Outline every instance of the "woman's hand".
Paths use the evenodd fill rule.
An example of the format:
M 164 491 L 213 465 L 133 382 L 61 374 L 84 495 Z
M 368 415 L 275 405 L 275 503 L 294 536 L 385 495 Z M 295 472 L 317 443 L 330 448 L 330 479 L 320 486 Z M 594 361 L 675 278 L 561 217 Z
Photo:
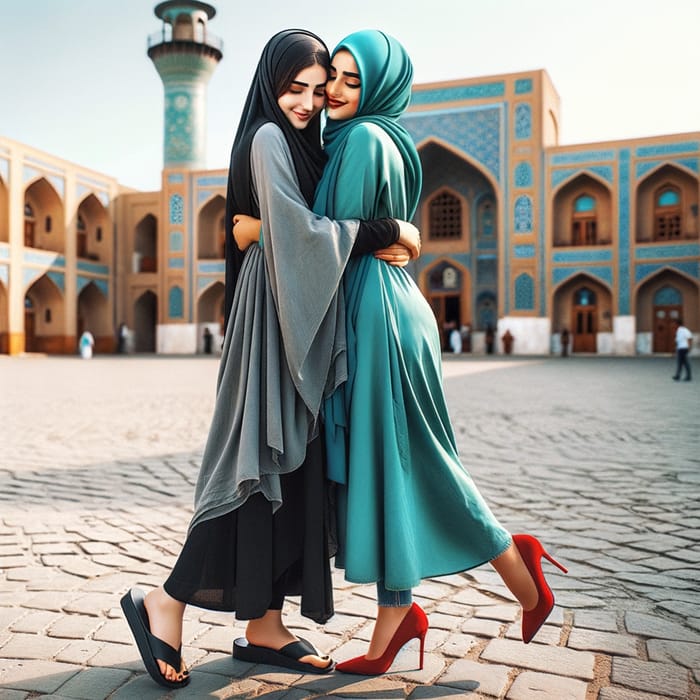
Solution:
M 406 266 L 411 259 L 411 253 L 407 247 L 400 243 L 396 243 L 388 247 L 374 252 L 375 258 L 385 261 L 390 265 L 402 267 Z
M 261 224 L 261 220 L 251 216 L 240 214 L 236 214 L 233 218 L 233 233 L 236 244 L 239 249 L 243 252 L 250 244 L 259 242 Z
M 412 223 L 400 220 L 396 220 L 399 225 L 400 231 L 400 235 L 397 242 L 405 246 L 408 250 L 411 256 L 411 259 L 415 259 L 420 255 L 421 243 L 419 231 Z

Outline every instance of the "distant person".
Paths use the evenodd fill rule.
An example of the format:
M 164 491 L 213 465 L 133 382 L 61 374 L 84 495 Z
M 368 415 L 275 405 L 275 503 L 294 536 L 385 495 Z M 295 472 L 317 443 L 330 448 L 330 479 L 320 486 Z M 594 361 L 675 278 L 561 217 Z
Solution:
M 206 354 L 212 354 L 212 347 L 213 335 L 208 327 L 205 326 L 203 334 L 204 352 Z
M 128 336 L 129 331 L 126 323 L 122 322 L 118 327 L 117 336 L 117 350 L 118 354 L 122 354 L 126 353 Z
M 486 354 L 493 354 L 494 352 L 495 331 L 492 325 L 488 324 L 485 332 Z
M 80 354 L 83 359 L 88 359 L 92 358 L 93 354 L 93 350 L 95 343 L 94 337 L 88 330 L 84 331 L 79 340 L 79 348 Z
M 460 331 L 462 339 L 462 352 L 471 352 L 471 330 L 469 324 L 465 324 L 461 326 Z
M 568 355 L 568 351 L 570 340 L 570 336 L 569 332 L 567 328 L 563 328 L 560 334 L 561 356 L 566 358 Z
M 455 323 L 449 335 L 449 342 L 452 353 L 457 354 L 461 353 L 463 348 L 462 345 L 462 337 L 460 332 Z
M 688 358 L 688 354 L 692 344 L 692 334 L 688 328 L 684 326 L 682 318 L 677 318 L 676 323 L 675 343 L 676 349 L 676 372 L 673 378 L 676 381 L 680 380 L 681 370 L 685 368 L 685 381 L 691 381 L 691 370 Z
M 501 338 L 503 345 L 505 354 L 511 354 L 513 349 L 514 337 L 508 329 Z

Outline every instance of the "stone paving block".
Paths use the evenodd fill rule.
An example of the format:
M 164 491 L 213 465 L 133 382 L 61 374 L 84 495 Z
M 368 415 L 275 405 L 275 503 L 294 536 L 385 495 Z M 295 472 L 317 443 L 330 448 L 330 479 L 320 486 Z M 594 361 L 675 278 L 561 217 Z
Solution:
M 700 644 L 696 643 L 652 639 L 647 642 L 648 657 L 650 661 L 673 663 L 682 665 L 689 669 L 694 673 L 696 682 L 700 682 Z
M 55 657 L 63 647 L 67 646 L 68 640 L 55 639 L 33 634 L 15 633 L 10 637 L 9 641 L 0 648 L 0 656 L 5 658 L 20 659 L 50 659 Z
M 108 620 L 94 633 L 93 638 L 98 641 L 103 641 L 124 644 L 133 644 L 133 637 L 129 628 L 126 622 L 122 617 L 118 619 Z
M 594 675 L 593 671 L 595 659 L 592 653 L 584 651 L 579 651 L 558 647 L 552 647 L 534 643 L 526 645 L 515 641 L 500 639 L 495 639 L 490 641 L 481 655 L 480 660 L 506 664 L 536 671 L 548 672 L 552 669 L 557 669 L 561 675 L 579 678 L 586 680 L 592 680 Z
M 647 693 L 637 690 L 633 690 L 629 688 L 624 688 L 617 686 L 602 687 L 598 696 L 598 700 L 669 700 L 669 695 L 660 695 L 653 693 Z
M 75 614 L 61 616 L 57 621 L 50 625 L 47 632 L 48 636 L 70 639 L 83 639 L 88 637 L 98 630 L 105 622 L 104 618 Z
M 27 693 L 23 691 L 6 689 L 0 688 L 0 700 L 24 700 L 29 697 Z
M 541 700 L 587 700 L 587 683 L 581 680 L 545 673 L 526 671 L 516 677 L 506 696 L 507 700 L 530 700 L 534 698 Z
M 82 577 L 63 572 L 49 570 L 49 576 L 45 579 L 33 579 L 27 582 L 26 587 L 27 591 L 39 592 L 50 591 L 71 591 L 79 587 L 86 580 Z
M 631 633 L 647 637 L 668 639 L 677 641 L 700 642 L 700 635 L 696 632 L 689 630 L 681 625 L 672 621 L 659 617 L 647 614 L 634 612 L 627 612 L 624 617 L 626 629 Z
M 614 658 L 612 664 L 611 683 L 618 685 L 622 685 L 632 689 L 653 692 L 661 691 L 666 695 L 673 697 L 684 698 L 688 696 L 689 690 L 688 673 L 685 668 L 665 663 L 643 661 L 635 659 L 623 658 Z
M 446 657 L 465 658 L 483 642 L 472 635 L 455 633 L 447 636 L 440 646 L 436 648 L 436 651 Z
M 429 686 L 416 686 L 408 696 L 411 700 L 454 700 L 458 698 L 461 700 L 474 700 L 485 697 L 477 692 L 471 692 L 464 689 L 453 688 L 439 685 L 433 685 Z
M 87 663 L 89 666 L 102 667 L 116 667 L 125 668 L 132 671 L 144 671 L 144 667 L 137 648 L 135 644 L 123 644 L 104 642 L 97 642 L 93 641 L 93 644 L 99 644 L 100 648 L 95 654 L 88 659 Z M 71 642 L 65 649 L 73 648 L 75 642 Z
M 609 611 L 593 610 L 576 610 L 573 614 L 573 620 L 575 627 L 608 632 L 615 632 L 618 630 L 615 612 L 614 614 Z
M 80 671 L 68 680 L 59 690 L 60 694 L 70 698 L 81 700 L 100 700 L 109 696 L 129 679 L 132 674 L 129 670 L 109 668 L 89 668 Z
M 453 687 L 468 691 L 477 691 L 481 694 L 501 698 L 509 682 L 509 676 L 512 670 L 509 666 L 494 664 L 485 664 L 470 660 L 457 660 L 448 668 L 446 672 L 437 679 L 437 683 L 441 686 Z
M 481 637 L 495 638 L 500 636 L 503 625 L 501 621 L 494 620 L 475 617 L 465 621 L 461 628 L 462 632 Z
M 117 597 L 112 594 L 90 593 L 85 593 L 74 597 L 71 601 L 66 603 L 62 608 L 68 613 L 73 613 L 85 615 L 96 616 L 103 614 L 119 603 Z
M 83 665 L 87 665 L 88 661 L 101 651 L 105 644 L 91 640 L 85 639 L 70 641 L 56 656 L 54 660 L 67 663 Z
M 561 637 L 561 629 L 551 624 L 544 624 L 537 632 L 533 640 L 534 643 L 551 645 L 552 646 L 559 646 L 559 642 Z M 509 626 L 508 627 L 504 636 L 508 639 L 522 642 L 522 629 L 521 622 L 519 621 Z
M 518 606 L 510 605 L 492 605 L 488 606 L 478 607 L 475 611 L 474 617 L 477 618 L 495 620 L 505 622 L 512 622 L 517 618 L 520 612 L 520 608 Z
M 24 615 L 10 626 L 11 632 L 21 632 L 29 634 L 37 634 L 42 632 L 50 626 L 54 622 L 61 618 L 59 613 L 48 611 L 39 610 L 35 611 L 31 611 Z
M 358 699 L 365 698 L 394 700 L 398 698 L 404 699 L 406 695 L 404 683 L 389 677 L 381 676 L 364 678 L 352 675 L 339 673 L 326 676 L 313 676 L 305 675 L 292 686 L 295 690 L 304 691 L 309 695 L 323 692 L 323 697 L 345 697 Z
M 637 656 L 638 652 L 637 645 L 637 638 L 628 635 L 575 628 L 571 630 L 567 643 L 568 648 L 601 652 L 612 656 L 616 655 L 625 656 Z
M 38 693 L 53 693 L 78 672 L 80 671 L 80 667 L 74 665 L 42 660 L 17 660 L 0 657 L 0 678 L 3 688 L 25 690 Z M 4 653 L 0 649 L 0 654 Z
M 42 559 L 46 566 L 58 568 L 65 573 L 84 578 L 91 578 L 109 572 L 109 568 L 95 563 L 80 555 L 44 555 Z

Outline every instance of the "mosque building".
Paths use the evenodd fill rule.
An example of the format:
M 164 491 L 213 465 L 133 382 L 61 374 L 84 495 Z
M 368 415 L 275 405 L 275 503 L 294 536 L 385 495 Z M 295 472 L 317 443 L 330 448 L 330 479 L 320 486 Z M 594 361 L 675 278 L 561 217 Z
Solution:
M 498 352 L 506 330 L 513 336 L 513 354 L 547 354 L 559 351 L 562 330 L 569 332 L 572 352 L 627 355 L 673 352 L 673 319 L 681 317 L 695 334 L 695 353 L 700 343 L 700 132 L 566 146 L 559 144 L 560 99 L 545 70 L 415 85 L 411 105 L 402 121 L 418 147 L 424 171 L 423 191 L 415 221 L 423 235 L 422 256 L 409 267 L 443 329 L 469 327 L 472 352 L 484 352 L 486 329 L 493 328 Z M 204 328 L 213 334 L 212 348 L 219 348 L 224 299 L 224 223 L 227 170 L 208 170 L 204 161 L 207 82 L 223 55 L 222 41 L 208 30 L 216 8 L 195 0 L 169 0 L 154 7 L 163 28 L 148 39 L 148 53 L 164 85 L 164 157 L 161 191 L 141 192 L 123 187 L 116 179 L 0 136 L 0 353 L 35 352 L 73 354 L 84 329 L 94 334 L 96 353 L 114 352 L 118 325 L 126 323 L 134 352 L 180 354 L 204 352 Z

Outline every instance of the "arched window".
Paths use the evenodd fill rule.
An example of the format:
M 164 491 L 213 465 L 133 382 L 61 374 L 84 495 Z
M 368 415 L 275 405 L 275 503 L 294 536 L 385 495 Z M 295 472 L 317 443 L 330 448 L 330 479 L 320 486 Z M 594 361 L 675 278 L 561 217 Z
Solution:
M 597 242 L 597 220 L 596 201 L 594 197 L 585 194 L 576 198 L 573 205 L 572 226 L 572 245 L 578 246 L 595 245 Z
M 495 203 L 492 197 L 486 196 L 479 204 L 477 210 L 477 239 L 481 240 L 483 239 L 490 240 L 495 242 L 496 230 Z
M 431 240 L 453 240 L 462 238 L 462 206 L 460 200 L 449 192 L 444 192 L 431 199 L 429 206 L 429 236 Z
M 87 227 L 82 215 L 78 213 L 77 224 L 77 257 L 83 258 L 87 256 Z
M 681 236 L 681 201 L 680 194 L 677 188 L 667 185 L 658 190 L 655 197 L 654 222 L 654 239 L 659 241 L 670 240 L 678 240 Z
M 34 212 L 33 208 L 31 204 L 27 202 L 24 207 L 24 216 L 27 218 L 34 218 Z

